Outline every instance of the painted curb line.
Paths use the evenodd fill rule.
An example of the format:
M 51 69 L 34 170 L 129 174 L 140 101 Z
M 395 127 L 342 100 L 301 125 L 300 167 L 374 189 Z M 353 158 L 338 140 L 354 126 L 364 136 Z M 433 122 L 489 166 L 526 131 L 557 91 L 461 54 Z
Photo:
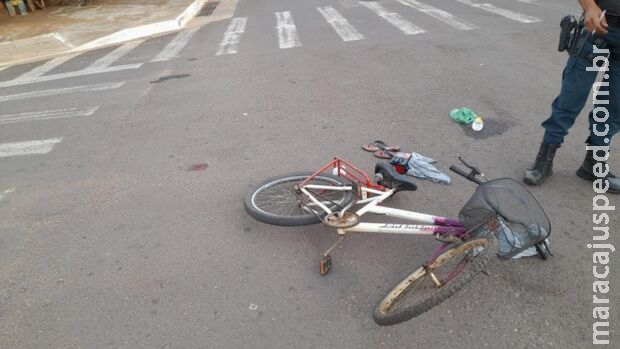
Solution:
M 70 51 L 72 52 L 90 50 L 99 47 L 111 45 L 146 37 L 153 35 L 169 32 L 182 29 L 200 10 L 208 0 L 196 0 L 191 4 L 178 16 L 172 20 L 163 21 L 124 29 L 84 44 Z
M 123 29 L 87 42 L 83 44 L 73 44 L 59 32 L 47 33 L 25 39 L 8 42 L 0 42 L 0 50 L 6 50 L 15 49 L 20 46 L 44 45 L 48 43 L 57 43 L 60 47 L 49 49 L 40 49 L 36 51 L 36 55 L 25 58 L 11 59 L 0 62 L 0 71 L 15 65 L 30 63 L 70 54 L 78 54 L 90 50 L 119 44 L 156 35 L 176 32 L 186 27 L 190 27 L 202 21 L 193 21 L 196 15 L 209 0 L 196 0 L 187 6 L 185 10 L 173 19 Z M 231 18 L 237 6 L 238 0 L 222 0 L 214 14 L 208 17 L 203 17 L 201 26 L 214 21 Z

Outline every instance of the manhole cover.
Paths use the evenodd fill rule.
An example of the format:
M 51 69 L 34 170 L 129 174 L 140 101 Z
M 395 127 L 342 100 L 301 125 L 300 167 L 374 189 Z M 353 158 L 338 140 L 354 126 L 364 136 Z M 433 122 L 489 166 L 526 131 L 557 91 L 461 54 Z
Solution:
M 207 16 L 211 15 L 219 4 L 219 1 L 210 1 L 206 3 L 198 13 L 196 16 Z

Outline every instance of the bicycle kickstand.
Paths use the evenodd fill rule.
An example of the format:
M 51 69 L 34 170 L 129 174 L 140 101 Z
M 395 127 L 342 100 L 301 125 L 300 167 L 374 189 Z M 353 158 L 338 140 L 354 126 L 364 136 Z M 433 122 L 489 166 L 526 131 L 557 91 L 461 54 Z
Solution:
M 332 261 L 330 253 L 337 247 L 342 243 L 345 237 L 345 234 L 338 232 L 338 236 L 331 246 L 324 252 L 322 257 L 320 261 L 320 275 L 326 275 L 331 269 L 332 265 Z

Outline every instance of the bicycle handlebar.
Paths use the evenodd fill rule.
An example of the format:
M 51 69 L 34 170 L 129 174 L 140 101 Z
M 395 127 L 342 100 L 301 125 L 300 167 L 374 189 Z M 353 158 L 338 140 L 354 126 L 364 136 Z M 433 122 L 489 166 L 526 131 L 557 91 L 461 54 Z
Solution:
M 479 185 L 483 184 L 484 182 L 477 178 L 475 172 L 469 172 L 469 173 L 465 171 L 459 167 L 455 165 L 451 165 L 449 168 L 450 170 L 471 181 Z

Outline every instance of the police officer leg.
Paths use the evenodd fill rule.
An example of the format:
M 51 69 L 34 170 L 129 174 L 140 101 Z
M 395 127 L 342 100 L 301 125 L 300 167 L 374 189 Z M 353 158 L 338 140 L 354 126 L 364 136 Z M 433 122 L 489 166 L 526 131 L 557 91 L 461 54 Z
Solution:
M 552 175 L 553 161 L 556 151 L 562 143 L 569 130 L 573 125 L 577 117 L 587 102 L 591 88 L 596 79 L 597 72 L 586 70 L 592 63 L 586 59 L 581 57 L 570 57 L 564 70 L 563 75 L 561 94 L 555 99 L 552 105 L 552 115 L 541 124 L 545 130 L 545 134 L 534 164 L 527 169 L 523 179 L 526 184 L 533 185 L 538 185 L 543 183 L 546 177 Z M 589 46 L 586 50 L 593 53 L 593 48 Z
M 598 89 L 599 91 L 596 98 L 597 103 L 594 110 L 590 114 L 589 120 L 590 124 L 590 136 L 586 142 L 589 146 L 584 160 L 577 172 L 578 176 L 592 182 L 599 179 L 603 179 L 608 185 L 607 193 L 620 194 L 620 180 L 616 176 L 612 174 L 606 161 L 609 156 L 610 147 L 612 138 L 620 129 L 620 57 L 614 56 L 609 66 L 609 71 L 604 73 L 604 78 Z

